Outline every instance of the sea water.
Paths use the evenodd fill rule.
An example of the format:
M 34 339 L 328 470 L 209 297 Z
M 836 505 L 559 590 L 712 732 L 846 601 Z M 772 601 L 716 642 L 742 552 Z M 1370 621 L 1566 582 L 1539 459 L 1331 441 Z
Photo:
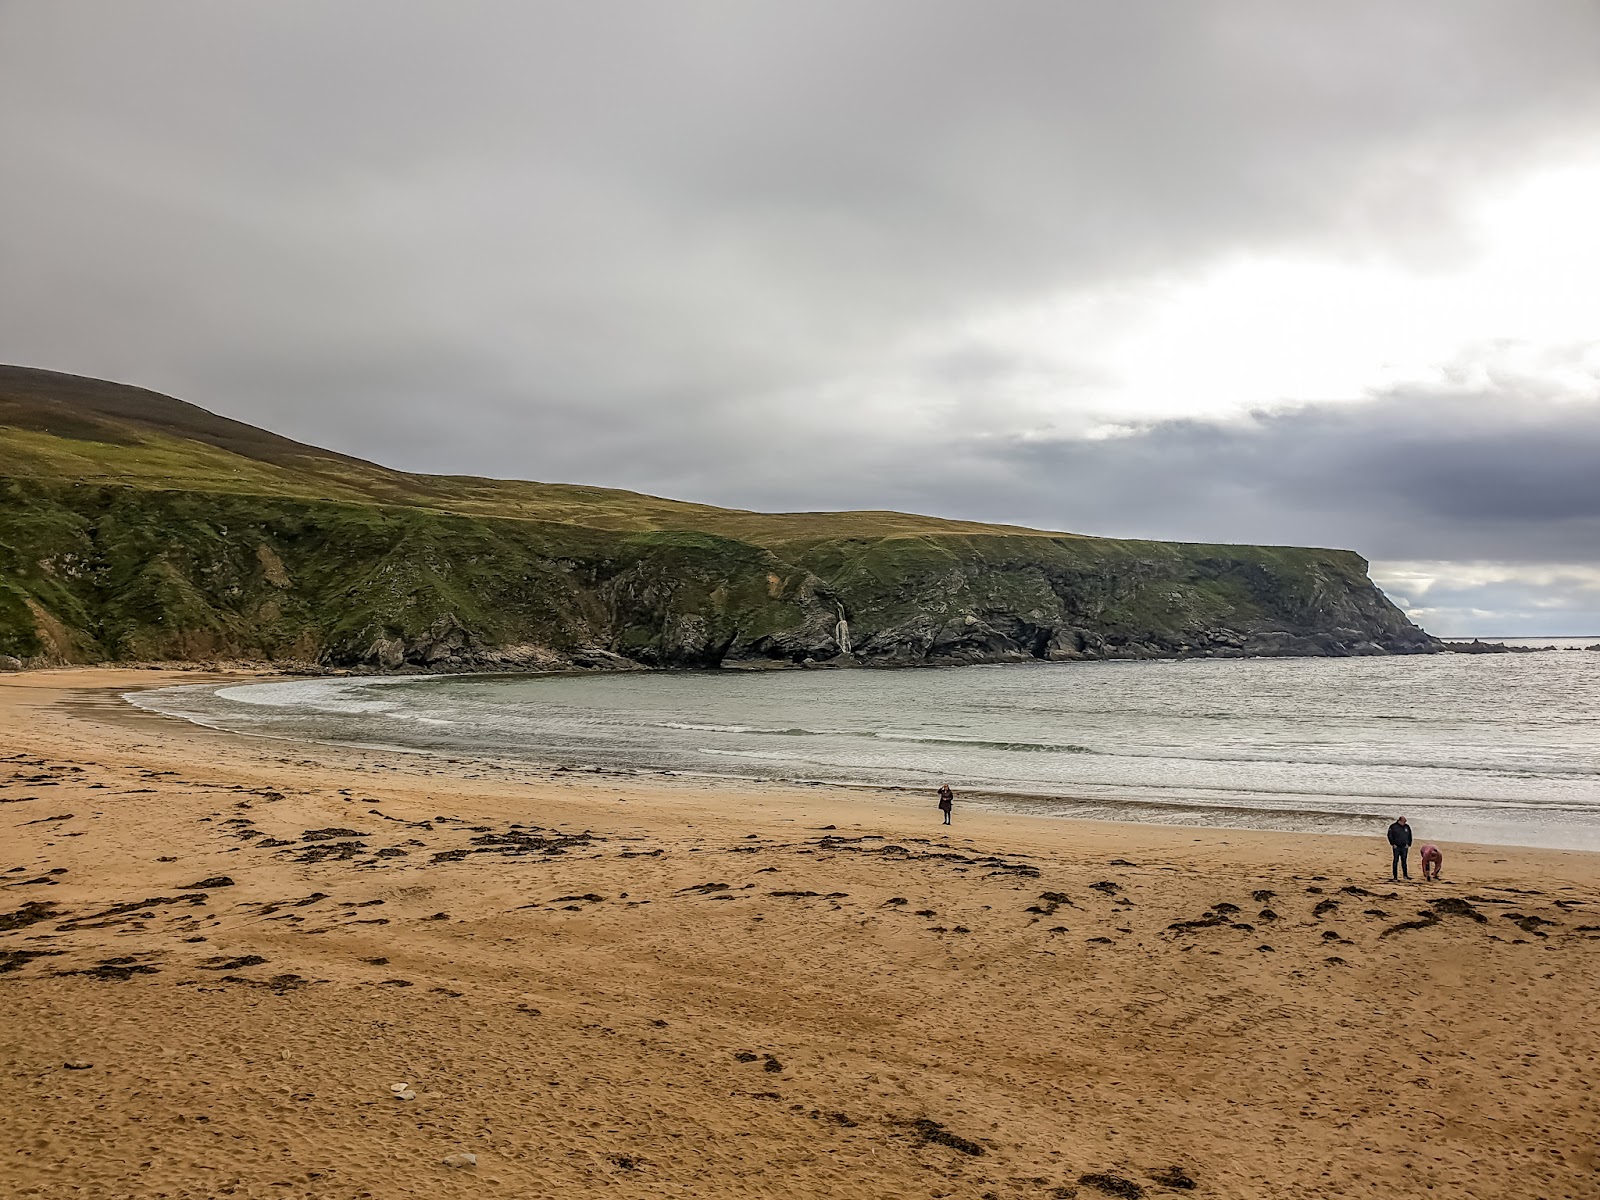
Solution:
M 961 803 L 1060 815 L 1181 825 L 1371 833 L 1405 813 L 1420 838 L 1600 850 L 1600 652 L 1562 649 L 1542 653 L 1327 659 L 1260 659 L 1016 664 L 940 669 L 624 673 L 599 675 L 334 678 L 226 686 L 189 686 L 129 694 L 142 707 L 237 732 L 509 761 L 915 789 L 929 793 L 949 781 Z

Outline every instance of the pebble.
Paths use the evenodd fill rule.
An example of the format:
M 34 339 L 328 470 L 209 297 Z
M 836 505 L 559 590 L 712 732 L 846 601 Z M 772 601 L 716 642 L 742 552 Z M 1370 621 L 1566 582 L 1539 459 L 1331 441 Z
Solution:
M 390 1091 L 397 1094 L 411 1089 L 411 1084 L 404 1082 L 392 1083 L 389 1087 Z
M 467 1152 L 449 1154 L 442 1161 L 447 1167 L 460 1168 L 475 1167 L 477 1163 L 477 1155 Z
M 93 1065 L 91 1062 L 83 1060 L 70 1060 L 63 1064 L 66 1069 L 75 1070 L 83 1070 L 90 1069 Z

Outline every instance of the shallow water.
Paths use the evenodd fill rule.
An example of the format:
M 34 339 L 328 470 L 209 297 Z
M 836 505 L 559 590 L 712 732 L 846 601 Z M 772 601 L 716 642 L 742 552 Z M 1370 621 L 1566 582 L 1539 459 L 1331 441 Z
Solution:
M 1421 838 L 1600 850 L 1600 651 L 1511 655 L 1027 664 L 954 669 L 326 679 L 233 686 L 189 686 L 129 695 L 135 704 L 229 730 L 310 740 L 543 762 L 926 789 L 948 779 L 963 803 L 1165 824 L 1372 833 L 1403 811 Z

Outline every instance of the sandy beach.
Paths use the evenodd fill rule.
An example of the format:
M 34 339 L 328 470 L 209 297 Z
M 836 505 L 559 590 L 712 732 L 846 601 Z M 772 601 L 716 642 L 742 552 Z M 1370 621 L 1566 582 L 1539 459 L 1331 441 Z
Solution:
M 1387 848 L 1379 840 L 1096 824 L 961 809 L 946 830 L 931 798 L 515 766 L 244 738 L 133 710 L 120 692 L 217 678 L 196 671 L 71 669 L 0 676 L 0 1146 L 0 1193 L 47 1197 L 312 1197 L 819 1196 L 842 1197 L 1423 1196 L 1586 1198 L 1600 1193 L 1594 1072 L 1600 1041 L 1600 855 L 1448 845 L 1444 882 L 1390 885 Z

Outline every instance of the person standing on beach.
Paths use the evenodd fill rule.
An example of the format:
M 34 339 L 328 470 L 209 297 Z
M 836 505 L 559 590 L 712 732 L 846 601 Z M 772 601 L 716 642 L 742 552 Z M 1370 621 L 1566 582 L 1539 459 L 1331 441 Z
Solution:
M 943 814 L 943 823 L 947 825 L 952 824 L 953 792 L 947 783 L 941 783 L 938 794 L 938 806 Z
M 1392 865 L 1392 880 L 1398 880 L 1402 874 L 1409 881 L 1408 852 L 1413 840 L 1413 833 L 1404 816 L 1400 816 L 1388 827 L 1387 838 L 1393 852 Z
M 1442 852 L 1435 846 L 1431 844 L 1423 844 L 1420 849 L 1420 861 L 1423 868 L 1423 881 L 1438 881 L 1442 867 Z

